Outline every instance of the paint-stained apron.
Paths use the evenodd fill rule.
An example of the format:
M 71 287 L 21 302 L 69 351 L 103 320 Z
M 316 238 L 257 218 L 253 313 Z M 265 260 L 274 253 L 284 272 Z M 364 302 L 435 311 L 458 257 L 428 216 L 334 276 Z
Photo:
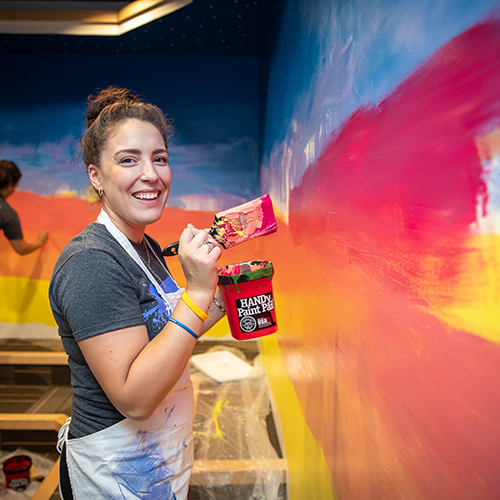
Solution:
M 135 421 L 128 418 L 110 427 L 81 438 L 67 439 L 67 431 L 60 433 L 59 449 L 65 440 L 68 471 L 75 500 L 103 499 L 110 500 L 120 499 L 161 500 L 183 500 L 187 498 L 189 480 L 193 464 L 193 436 L 192 427 L 194 407 L 193 389 L 189 374 L 189 362 L 178 382 L 147 421 Z

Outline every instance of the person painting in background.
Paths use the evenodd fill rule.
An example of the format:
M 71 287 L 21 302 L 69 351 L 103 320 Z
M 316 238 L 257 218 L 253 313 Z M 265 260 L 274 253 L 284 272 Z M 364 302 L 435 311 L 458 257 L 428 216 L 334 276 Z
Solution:
M 89 98 L 86 127 L 81 142 L 83 157 L 91 184 L 102 201 L 102 208 L 97 221 L 90 224 L 64 248 L 54 267 L 49 289 L 50 302 L 72 373 L 72 415 L 60 432 L 58 447 L 61 452 L 60 492 L 64 500 L 97 498 L 186 499 L 193 462 L 193 392 L 189 374 L 189 360 L 197 339 L 225 314 L 217 304 L 222 302 L 217 285 L 217 263 L 222 250 L 205 229 L 198 229 L 190 224 L 180 234 L 179 256 L 186 283 L 186 291 L 179 289 L 168 269 L 157 242 L 145 233 L 146 227 L 160 219 L 167 201 L 172 178 L 168 160 L 167 137 L 169 126 L 162 111 L 127 89 L 110 87 Z
M 17 186 L 22 175 L 17 165 L 10 161 L 4 160 L 0 160 L 0 227 L 13 248 L 19 255 L 26 255 L 42 247 L 47 241 L 49 236 L 47 231 L 42 230 L 34 242 L 30 243 L 25 240 L 19 218 L 17 212 L 6 202 L 7 198 L 13 194 Z

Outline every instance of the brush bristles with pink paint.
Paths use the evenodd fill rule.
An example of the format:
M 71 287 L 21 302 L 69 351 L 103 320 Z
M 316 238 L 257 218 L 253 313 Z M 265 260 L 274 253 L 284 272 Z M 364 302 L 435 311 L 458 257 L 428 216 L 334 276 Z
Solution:
M 229 248 L 251 239 L 273 233 L 277 231 L 277 224 L 270 195 L 266 194 L 260 198 L 250 201 L 238 206 L 215 214 L 214 221 L 210 230 L 210 235 L 225 249 Z M 162 253 L 164 256 L 177 255 L 179 242 L 176 242 L 163 249 Z

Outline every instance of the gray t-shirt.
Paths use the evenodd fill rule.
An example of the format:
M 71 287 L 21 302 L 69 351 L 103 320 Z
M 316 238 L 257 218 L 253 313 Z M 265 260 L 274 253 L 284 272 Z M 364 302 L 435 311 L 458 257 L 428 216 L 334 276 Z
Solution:
M 71 372 L 71 380 L 73 395 L 70 431 L 72 437 L 81 437 L 106 428 L 124 419 L 107 397 L 88 366 L 77 342 L 93 336 L 137 325 L 146 324 L 150 341 L 162 330 L 168 320 L 167 309 L 154 287 L 145 274 L 107 230 L 105 226 L 97 223 L 91 223 L 64 248 L 55 265 L 49 288 L 50 303 L 68 359 Z M 151 256 L 150 263 L 153 272 L 161 279 L 163 288 L 168 294 L 179 289 L 155 256 Z M 158 242 L 146 236 L 157 256 L 165 264 Z M 144 245 L 131 243 L 147 263 L 147 257 Z
M 19 218 L 17 213 L 6 201 L 4 197 L 0 194 L 0 229 L 2 229 L 7 239 L 12 240 L 23 239 L 23 234 Z

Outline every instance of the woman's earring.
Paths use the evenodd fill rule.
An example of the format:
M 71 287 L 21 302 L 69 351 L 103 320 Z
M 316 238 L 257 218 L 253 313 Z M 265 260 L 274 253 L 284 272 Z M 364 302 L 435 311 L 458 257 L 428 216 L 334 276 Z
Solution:
M 103 190 L 99 189 L 97 191 L 99 197 L 103 196 L 102 195 L 102 191 Z

